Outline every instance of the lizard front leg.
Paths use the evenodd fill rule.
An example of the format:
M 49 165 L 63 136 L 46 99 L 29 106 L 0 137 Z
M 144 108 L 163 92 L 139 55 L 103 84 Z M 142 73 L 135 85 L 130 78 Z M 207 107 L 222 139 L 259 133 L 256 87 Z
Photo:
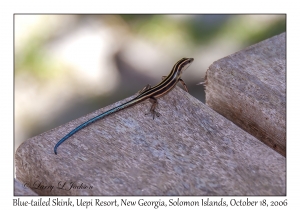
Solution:
M 185 91 L 188 92 L 188 89 L 184 81 L 180 78 L 179 81 L 179 83 L 180 81 L 183 86 Z M 168 76 L 162 76 L 162 80 L 163 80 Z
M 184 81 L 180 78 L 179 80 L 183 86 L 186 92 L 188 92 L 188 89 Z

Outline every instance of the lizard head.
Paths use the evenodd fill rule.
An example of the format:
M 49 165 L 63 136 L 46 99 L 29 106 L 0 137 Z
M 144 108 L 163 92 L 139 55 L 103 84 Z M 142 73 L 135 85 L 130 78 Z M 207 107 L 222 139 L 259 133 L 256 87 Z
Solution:
M 194 60 L 193 58 L 183 58 L 177 62 L 174 66 L 173 68 L 177 69 L 175 70 L 178 71 L 179 75 L 181 75 L 189 66 Z

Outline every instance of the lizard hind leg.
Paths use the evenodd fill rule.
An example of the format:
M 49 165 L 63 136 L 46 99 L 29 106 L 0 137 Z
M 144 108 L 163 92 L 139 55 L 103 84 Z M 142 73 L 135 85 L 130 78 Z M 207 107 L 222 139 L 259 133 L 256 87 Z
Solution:
M 139 95 L 143 93 L 151 88 L 151 85 L 149 84 L 147 84 L 144 88 L 139 91 L 138 92 Z
M 157 99 L 153 97 L 150 97 L 149 99 L 152 104 L 151 108 L 150 109 L 150 114 L 152 114 L 153 118 L 154 120 L 156 115 L 157 118 L 158 117 L 161 115 L 160 113 L 155 111 L 155 109 L 158 104 Z

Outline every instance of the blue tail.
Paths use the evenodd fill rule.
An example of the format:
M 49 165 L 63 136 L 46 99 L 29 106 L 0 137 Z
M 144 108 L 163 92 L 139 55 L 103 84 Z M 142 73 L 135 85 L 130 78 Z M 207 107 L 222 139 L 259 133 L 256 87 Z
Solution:
M 57 154 L 57 150 L 58 146 L 59 146 L 66 140 L 74 134 L 85 127 L 92 123 L 109 115 L 123 109 L 136 103 L 136 100 L 134 99 L 131 100 L 125 103 L 107 111 L 85 122 L 74 129 L 65 136 L 59 141 L 57 143 L 54 148 L 54 153 Z

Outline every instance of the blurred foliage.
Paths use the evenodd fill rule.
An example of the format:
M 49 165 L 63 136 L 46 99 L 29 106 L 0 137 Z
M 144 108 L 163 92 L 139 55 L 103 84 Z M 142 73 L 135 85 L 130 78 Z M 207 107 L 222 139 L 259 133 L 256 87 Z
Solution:
M 286 31 L 286 20 L 284 17 L 283 19 L 279 19 L 279 20 L 269 25 L 262 30 L 256 33 L 252 34 L 248 38 L 246 41 L 247 41 L 246 45 L 251 45 L 257 43 L 273 36 L 277 35 Z
M 260 30 L 253 30 L 253 27 L 248 25 L 247 22 L 242 20 L 246 15 L 119 15 L 124 21 L 130 29 L 132 33 L 138 36 L 142 36 L 154 41 L 169 41 L 172 37 L 176 36 L 177 42 L 184 42 L 195 49 L 201 46 L 210 44 L 218 37 L 226 36 L 239 42 L 245 47 L 286 31 L 286 20 L 285 15 L 269 24 L 261 23 Z M 58 63 L 49 61 L 50 58 L 43 49 L 50 36 L 43 36 L 37 32 L 37 34 L 28 40 L 21 52 L 16 54 L 15 61 L 15 73 L 17 74 L 21 71 L 29 73 L 38 78 L 44 78 L 51 77 L 55 75 Z M 77 24 L 79 24 L 87 19 L 95 19 L 100 18 L 113 19 L 116 15 L 76 15 Z
M 193 21 L 186 23 L 188 32 L 189 35 L 190 33 L 190 39 L 196 44 L 202 44 L 211 42 L 222 30 L 222 28 L 228 20 L 230 16 L 228 15 L 204 15 L 200 16 L 196 16 Z
M 20 53 L 16 53 L 16 63 L 15 70 L 17 74 L 19 71 L 27 69 L 29 71 L 33 71 L 34 74 L 36 68 L 34 67 L 38 67 L 43 57 L 42 55 L 43 53 L 41 52 L 42 42 L 35 38 L 31 38 L 33 39 L 29 40 Z M 36 71 L 36 73 L 39 73 L 39 71 Z
M 286 19 L 284 14 L 283 16 L 271 24 L 266 24 L 266 27 L 262 27 L 262 30 L 252 30 L 252 27 L 239 20 L 245 15 L 211 15 L 183 15 L 186 17 L 177 19 L 173 18 L 170 18 L 170 15 L 120 15 L 128 24 L 133 32 L 142 34 L 151 38 L 159 36 L 167 36 L 174 33 L 184 34 L 185 39 L 184 41 L 193 43 L 195 47 L 212 42 L 216 37 L 222 35 L 225 31 L 230 32 L 236 36 L 243 36 L 244 38 L 243 42 L 244 46 L 250 45 L 279 34 L 286 31 Z M 244 36 L 245 32 L 248 35 Z
M 127 23 L 130 27 L 134 33 L 138 33 L 151 38 L 158 38 L 167 37 L 174 34 L 179 34 L 183 37 L 185 37 L 185 42 L 191 42 L 197 45 L 207 41 L 213 38 L 213 35 L 217 33 L 224 19 L 223 16 L 209 15 L 187 15 L 183 16 L 177 15 L 176 19 L 175 15 L 120 15 Z M 215 18 L 218 21 L 214 21 Z M 209 23 L 214 22 L 211 24 Z
M 57 66 L 59 61 L 55 61 L 51 62 L 51 57 L 45 52 L 44 47 L 46 41 L 45 37 L 41 36 L 35 36 L 29 39 L 27 43 L 28 44 L 25 44 L 23 48 L 19 53 L 15 53 L 15 73 L 17 74 L 23 72 L 24 72 L 28 73 L 37 78 L 42 80 L 51 78 L 59 73 Z

